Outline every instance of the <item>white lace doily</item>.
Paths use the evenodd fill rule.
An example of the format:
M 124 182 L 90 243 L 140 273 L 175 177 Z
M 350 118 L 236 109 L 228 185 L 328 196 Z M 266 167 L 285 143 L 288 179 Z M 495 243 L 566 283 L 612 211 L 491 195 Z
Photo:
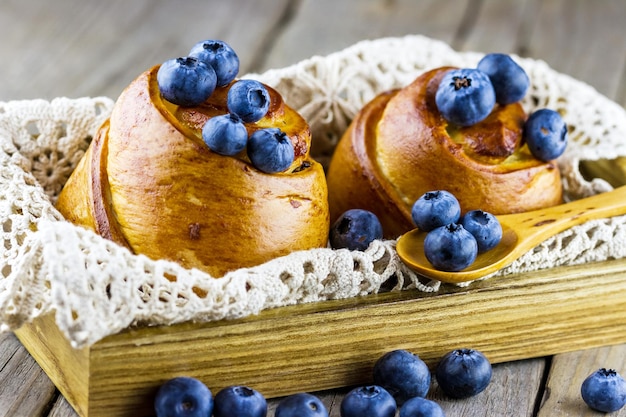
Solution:
M 135 324 L 171 324 L 190 320 L 205 321 L 243 317 L 268 308 L 315 301 L 353 297 L 388 290 L 415 288 L 421 291 L 437 291 L 440 283 L 419 277 L 405 267 L 394 252 L 395 241 L 377 241 L 365 252 L 325 249 L 297 252 L 256 267 L 236 270 L 217 280 L 198 270 L 187 270 L 174 263 L 131 254 L 125 249 L 90 232 L 64 221 L 53 205 L 57 195 L 87 147 L 98 126 L 108 117 L 114 102 L 107 98 L 57 99 L 50 102 L 39 100 L 0 103 L 0 218 L 4 247 L 0 260 L 0 321 L 3 331 L 10 331 L 44 313 L 55 312 L 57 325 L 75 347 L 84 347 Z M 422 72 L 442 65 L 475 66 L 482 53 L 457 53 L 444 43 L 419 35 L 366 41 L 325 57 L 314 57 L 287 68 L 246 75 L 272 85 L 309 121 L 313 134 L 313 153 L 324 162 L 348 124 L 362 106 L 380 92 L 408 84 Z M 543 62 L 515 57 L 529 74 L 533 86 L 524 103 L 527 112 L 544 106 L 560 111 L 571 128 L 569 147 L 560 161 L 566 195 L 574 199 L 611 189 L 605 180 L 586 181 L 579 172 L 579 161 L 626 156 L 626 110 L 583 83 L 554 71 Z M 505 274 L 626 256 L 626 216 L 585 223 L 546 241 L 498 274 Z

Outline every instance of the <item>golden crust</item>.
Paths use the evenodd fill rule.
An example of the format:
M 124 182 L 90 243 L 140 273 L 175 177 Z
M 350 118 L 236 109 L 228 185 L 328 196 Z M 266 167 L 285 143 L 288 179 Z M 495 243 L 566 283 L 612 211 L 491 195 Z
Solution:
M 518 103 L 496 108 L 485 121 L 467 128 L 450 126 L 435 108 L 434 94 L 440 79 L 451 68 L 438 68 L 422 75 L 405 88 L 380 95 L 364 107 L 354 120 L 338 144 L 327 174 L 332 221 L 348 208 L 365 208 L 379 215 L 387 237 L 393 238 L 413 228 L 410 210 L 415 200 L 428 191 L 442 189 L 452 192 L 459 200 L 463 212 L 474 209 L 480 209 L 497 214 L 527 211 L 562 203 L 562 189 L 559 170 L 554 162 L 543 162 L 533 158 L 522 140 L 522 127 L 526 116 Z
M 280 95 L 271 89 L 272 104 L 267 116 L 259 122 L 246 125 L 249 131 L 271 126 L 279 127 L 289 135 L 296 148 L 296 158 L 291 168 L 284 173 L 265 174 L 252 167 L 244 152 L 234 157 L 221 156 L 210 151 L 201 140 L 201 126 L 207 118 L 224 113 L 227 87 L 216 91 L 208 102 L 193 108 L 180 108 L 161 100 L 156 81 L 156 67 L 141 75 L 126 88 L 116 103 L 109 122 L 102 126 L 88 153 L 90 159 L 77 168 L 60 195 L 57 206 L 67 219 L 90 228 L 139 254 L 155 259 L 173 260 L 188 268 L 198 268 L 218 277 L 233 269 L 253 266 L 294 251 L 326 246 L 329 225 L 326 183 L 322 167 L 309 157 L 310 135 L 308 125 L 295 111 L 284 104 Z

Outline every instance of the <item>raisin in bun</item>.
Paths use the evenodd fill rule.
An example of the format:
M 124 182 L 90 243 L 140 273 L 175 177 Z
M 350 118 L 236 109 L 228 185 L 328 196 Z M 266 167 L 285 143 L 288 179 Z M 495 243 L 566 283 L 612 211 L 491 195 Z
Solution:
M 57 208 L 70 221 L 88 228 L 138 254 L 175 261 L 188 268 L 197 268 L 218 277 L 233 269 L 253 266 L 294 251 L 326 246 L 329 227 L 327 188 L 323 168 L 309 156 L 311 136 L 308 124 L 296 111 L 287 106 L 276 91 L 268 87 L 271 102 L 268 113 L 259 122 L 245 124 L 249 134 L 261 128 L 277 127 L 287 134 L 294 146 L 295 160 L 286 171 L 273 174 L 264 173 L 253 167 L 244 151 L 232 157 L 213 153 L 202 140 L 202 128 L 207 119 L 227 112 L 226 97 L 231 84 L 216 89 L 206 102 L 194 107 L 179 107 L 161 98 L 156 76 L 158 65 L 141 75 L 128 86 L 117 100 L 109 120 L 101 127 L 86 153 L 59 196 Z
M 437 110 L 435 96 L 440 80 L 451 67 L 443 67 L 426 72 L 406 87 L 378 95 L 359 112 L 339 142 L 332 157 L 327 174 L 331 221 L 349 208 L 362 208 L 372 211 L 380 218 L 386 237 L 394 238 L 415 227 L 411 217 L 411 206 L 423 193 L 434 190 L 446 190 L 454 194 L 461 204 L 462 212 L 477 209 L 499 214 L 527 211 L 562 203 L 562 188 L 559 170 L 555 161 L 543 162 L 533 157 L 522 139 L 522 128 L 527 116 L 519 103 L 497 105 L 485 120 L 469 127 L 460 127 L 448 123 Z

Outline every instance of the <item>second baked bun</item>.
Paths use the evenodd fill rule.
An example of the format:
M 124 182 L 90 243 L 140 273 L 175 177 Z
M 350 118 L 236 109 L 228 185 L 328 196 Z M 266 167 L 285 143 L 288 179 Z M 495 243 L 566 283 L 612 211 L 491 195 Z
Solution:
M 412 205 L 424 193 L 434 190 L 446 190 L 454 194 L 461 204 L 462 212 L 477 209 L 499 214 L 527 211 L 562 203 L 562 188 L 559 169 L 555 161 L 543 162 L 533 156 L 523 142 L 522 133 L 526 115 L 520 104 L 497 105 L 487 119 L 468 127 L 455 126 L 447 122 L 438 111 L 434 98 L 441 78 L 452 67 L 443 67 L 426 72 L 405 88 L 381 94 L 368 103 L 354 119 L 335 149 L 327 174 L 331 222 L 347 209 L 360 208 L 374 212 L 381 220 L 386 238 L 394 238 L 414 228 L 411 216 Z
M 205 103 L 191 107 L 179 107 L 161 98 L 156 78 L 158 66 L 142 74 L 127 87 L 116 102 L 110 120 L 102 126 L 86 154 L 60 194 L 56 207 L 68 220 L 86 227 L 128 248 L 133 252 L 153 258 L 175 261 L 188 268 L 198 268 L 218 277 L 233 269 L 253 266 L 294 251 L 326 246 L 329 226 L 327 189 L 323 168 L 309 156 L 311 138 L 308 124 L 296 111 L 288 107 L 277 92 L 268 87 L 271 100 L 269 111 L 263 119 L 245 125 L 249 133 L 265 127 L 277 127 L 287 134 L 294 145 L 295 161 L 285 172 L 266 174 L 255 168 L 248 159 L 245 150 L 234 156 L 223 156 L 209 150 L 202 138 L 202 127 L 208 118 L 227 113 L 226 98 L 229 86 L 219 87 Z

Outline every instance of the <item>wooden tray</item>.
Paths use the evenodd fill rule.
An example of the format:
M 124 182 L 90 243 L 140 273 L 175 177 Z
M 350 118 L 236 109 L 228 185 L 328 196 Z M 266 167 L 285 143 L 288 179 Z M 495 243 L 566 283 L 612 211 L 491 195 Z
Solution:
M 84 417 L 153 416 L 152 402 L 156 388 L 168 378 L 184 375 L 200 378 L 215 392 L 224 386 L 242 384 L 254 387 L 269 398 L 304 391 L 314 391 L 371 382 L 371 370 L 377 358 L 389 350 L 403 348 L 415 352 L 432 367 L 446 351 L 460 347 L 471 347 L 483 351 L 493 363 L 541 356 L 626 342 L 626 259 L 576 266 L 564 267 L 477 282 L 466 288 L 444 286 L 437 295 L 408 291 L 367 296 L 348 300 L 322 302 L 274 309 L 246 319 L 200 324 L 188 323 L 171 326 L 130 329 L 104 339 L 89 348 L 74 351 L 56 326 L 52 315 L 42 317 L 16 331 L 18 337 L 78 413 Z

